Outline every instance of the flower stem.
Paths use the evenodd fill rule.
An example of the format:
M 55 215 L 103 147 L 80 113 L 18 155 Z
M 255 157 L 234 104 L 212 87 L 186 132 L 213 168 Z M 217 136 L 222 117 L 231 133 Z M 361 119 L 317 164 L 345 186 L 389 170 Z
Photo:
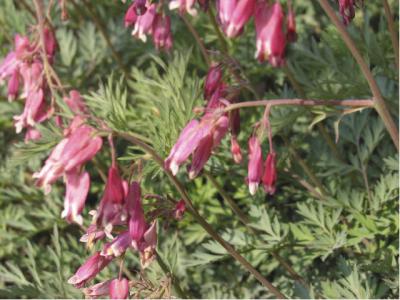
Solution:
M 186 16 L 182 14 L 181 17 L 187 27 L 195 39 L 197 44 L 198 45 L 200 49 L 202 54 L 205 61 L 208 66 L 211 66 L 211 61 L 206 48 L 203 41 L 195 29 L 186 17 Z
M 399 151 L 399 135 L 397 127 L 391 116 L 391 115 L 386 105 L 378 85 L 373 75 L 358 49 L 343 24 L 337 16 L 335 12 L 327 0 L 318 1 L 328 16 L 337 28 L 343 40 L 352 54 L 354 58 L 357 62 L 363 74 L 369 85 L 374 98 L 374 106 L 381 118 L 386 127 L 386 128 L 390 135 L 395 146 Z
M 296 99 L 277 99 L 261 100 L 241 102 L 232 104 L 225 107 L 224 112 L 226 112 L 237 109 L 242 108 L 248 107 L 267 106 L 278 106 L 282 105 L 293 106 L 339 106 L 362 107 L 374 107 L 374 102 L 370 99 L 365 99 L 343 100 L 323 100 L 301 99 Z
M 383 4 L 387 21 L 388 25 L 388 28 L 391 35 L 391 37 L 395 58 L 397 69 L 398 71 L 399 65 L 399 46 L 398 35 L 395 29 L 394 21 L 393 18 L 388 1 L 387 0 L 383 0 Z
M 257 271 L 254 267 L 227 242 L 214 230 L 211 226 L 198 212 L 191 201 L 187 192 L 180 182 L 169 170 L 164 167 L 164 161 L 155 151 L 152 147 L 138 139 L 127 134 L 119 132 L 118 135 L 123 138 L 137 145 L 150 155 L 152 156 L 156 163 L 160 165 L 165 173 L 168 177 L 179 193 L 187 206 L 187 209 L 196 220 L 206 231 L 212 238 L 216 241 L 235 259 L 249 272 L 265 287 L 277 298 L 285 299 L 286 297 L 273 285 Z

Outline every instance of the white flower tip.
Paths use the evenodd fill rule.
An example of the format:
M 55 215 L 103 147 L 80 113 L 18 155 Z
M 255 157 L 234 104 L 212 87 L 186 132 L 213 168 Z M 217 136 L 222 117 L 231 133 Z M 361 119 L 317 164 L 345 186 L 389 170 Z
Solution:
M 197 176 L 197 174 L 194 170 L 190 170 L 189 175 L 189 179 L 192 180 Z
M 79 280 L 78 276 L 74 275 L 70 278 L 69 278 L 67 282 L 70 284 L 75 284 L 79 282 Z
M 173 161 L 170 164 L 170 169 L 173 175 L 176 176 L 176 173 L 177 175 L 179 169 L 179 165 L 175 163 L 177 162 Z
M 258 183 L 252 182 L 253 183 L 249 183 L 249 191 L 251 195 L 255 195 L 258 187 Z

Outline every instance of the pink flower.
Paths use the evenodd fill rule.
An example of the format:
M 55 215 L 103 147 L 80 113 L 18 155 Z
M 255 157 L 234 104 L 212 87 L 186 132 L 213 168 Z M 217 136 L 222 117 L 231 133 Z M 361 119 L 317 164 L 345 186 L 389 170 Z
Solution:
M 133 242 L 140 243 L 146 230 L 147 225 L 146 222 L 141 200 L 141 190 L 140 186 L 138 182 L 133 182 L 130 187 L 127 198 L 127 208 L 130 219 L 129 220 L 129 229 L 130 237 L 132 238 Z
M 158 13 L 155 18 L 155 20 L 153 24 L 153 41 L 157 49 L 164 49 L 168 51 L 168 50 L 172 48 L 172 43 L 173 43 L 171 31 L 170 21 L 170 17 L 168 16 L 163 16 L 162 14 Z
M 219 20 L 221 24 L 223 30 L 228 37 L 232 38 L 238 36 L 243 30 L 244 25 L 248 22 L 252 15 L 254 11 L 255 5 L 256 0 L 217 0 L 217 8 Z
M 147 1 L 145 0 L 134 0 L 134 4 L 133 5 L 135 9 L 136 14 L 139 16 L 144 14 L 147 10 Z
M 64 201 L 64 209 L 61 215 L 62 218 L 66 218 L 69 223 L 74 222 L 81 225 L 83 224 L 83 220 L 80 214 L 84 207 L 87 195 L 89 191 L 90 185 L 90 178 L 88 172 L 80 172 L 76 169 L 66 173 L 66 193 Z
M 177 220 L 181 220 L 186 209 L 186 205 L 184 200 L 182 199 L 176 203 L 175 208 L 173 214 L 175 219 Z
M 113 240 L 111 243 L 106 243 L 102 251 L 101 250 L 101 255 L 109 257 L 117 257 L 122 255 L 132 243 L 132 239 L 131 239 L 129 231 L 128 230 L 121 233 L 115 238 Z
M 87 107 L 82 98 L 78 90 L 71 90 L 69 93 L 69 97 L 64 97 L 64 100 L 73 113 L 78 114 L 82 114 L 87 112 Z
M 111 259 L 100 255 L 100 252 L 97 252 L 89 258 L 76 272 L 68 281 L 69 284 L 73 284 L 76 288 L 80 288 L 84 286 L 88 282 L 95 278 L 98 273 L 103 269 L 110 263 Z
M 109 291 L 110 299 L 127 299 L 129 296 L 129 281 L 125 278 L 120 279 L 113 279 L 109 287 Z
M 197 14 L 197 10 L 193 7 L 196 1 L 194 0 L 170 0 L 169 7 L 170 10 L 177 9 L 179 9 L 179 12 L 182 14 L 186 12 L 191 15 L 194 16 L 198 15 Z
M 57 46 L 57 42 L 55 37 L 53 33 L 50 29 L 46 28 L 44 28 L 44 34 L 45 48 L 47 56 L 49 56 L 51 62 L 51 60 L 52 60 L 56 50 Z
M 259 141 L 257 137 L 254 136 L 249 139 L 248 146 L 249 146 L 248 177 L 248 182 L 250 194 L 253 195 L 256 193 L 259 184 L 261 180 L 262 174 L 262 155 L 261 146 Z
M 262 179 L 265 191 L 271 195 L 275 193 L 277 176 L 276 163 L 276 153 L 272 152 L 270 152 L 267 157 L 265 163 L 263 179 Z
M 41 116 L 46 115 L 46 106 L 44 100 L 44 94 L 42 89 L 40 89 L 35 91 L 31 91 L 27 96 L 23 113 L 18 116 L 14 116 L 16 130 L 17 134 L 21 132 L 23 128 L 30 126 L 34 126 Z
M 147 34 L 152 34 L 153 24 L 156 14 L 156 6 L 155 4 L 151 4 L 148 8 L 145 14 L 138 16 L 134 26 L 134 28 L 132 32 L 132 36 L 134 36 L 144 42 L 146 42 L 147 38 Z
M 255 19 L 256 35 L 257 39 L 256 44 L 257 48 L 256 57 L 260 62 L 267 60 L 275 67 L 283 65 L 284 61 L 284 54 L 286 43 L 286 37 L 283 31 L 283 25 L 284 17 L 281 5 L 279 1 L 276 2 L 270 6 L 265 0 L 257 3 L 255 15 Z
M 25 140 L 24 138 L 25 143 L 26 143 L 31 140 L 37 140 L 41 138 L 41 133 L 36 129 L 32 127 L 28 127 L 26 132 L 25 135 Z
M 210 98 L 214 93 L 217 89 L 221 83 L 222 75 L 222 70 L 221 65 L 215 65 L 211 66 L 207 74 L 204 85 L 204 98 L 206 99 L 210 99 Z
M 242 156 L 241 149 L 236 137 L 234 136 L 232 136 L 231 139 L 231 153 L 235 163 L 240 164 L 242 160 Z
M 57 180 L 65 172 L 67 172 L 77 168 L 93 158 L 102 146 L 102 138 L 94 136 L 95 130 L 88 125 L 82 124 L 73 131 L 66 137 L 60 141 L 49 156 L 40 172 L 33 173 L 33 177 L 37 179 L 37 186 L 44 187 L 45 193 L 49 193 L 51 190 L 51 184 Z M 73 120 L 79 120 L 78 116 Z M 70 126 L 76 123 L 73 121 Z
M 87 298 L 94 299 L 99 298 L 103 298 L 109 294 L 109 291 L 111 280 L 107 280 L 96 284 L 90 287 L 83 289 L 83 292 L 86 297 Z
M 339 6 L 339 11 L 342 17 L 343 23 L 344 25 L 348 25 L 352 20 L 355 16 L 355 10 L 354 8 L 356 4 L 356 0 L 338 0 Z

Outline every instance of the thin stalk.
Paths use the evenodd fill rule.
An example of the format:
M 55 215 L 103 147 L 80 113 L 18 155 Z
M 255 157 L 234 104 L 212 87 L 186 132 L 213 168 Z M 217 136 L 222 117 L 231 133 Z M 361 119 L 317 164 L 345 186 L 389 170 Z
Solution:
M 206 171 L 203 171 L 205 175 L 215 187 L 219 193 L 228 204 L 237 216 L 242 223 L 251 233 L 256 234 L 258 233 L 257 230 L 247 225 L 250 223 L 250 222 L 246 214 L 240 209 L 235 202 L 210 173 Z M 278 260 L 278 261 L 288 272 L 293 279 L 298 281 L 305 287 L 309 288 L 309 284 L 290 266 L 290 264 L 281 257 L 276 250 L 272 250 L 271 255 Z
M 186 16 L 182 14 L 181 17 L 187 27 L 193 36 L 196 41 L 196 42 L 200 49 L 202 54 L 205 61 L 208 66 L 211 66 L 211 61 L 206 48 L 203 41 L 195 29 L 186 17 Z
M 324 126 L 319 122 L 316 125 L 320 133 L 331 150 L 336 159 L 340 161 L 344 161 L 343 160 L 334 142 L 327 132 Z M 283 70 L 288 79 L 296 92 L 301 98 L 306 98 L 306 94 L 304 90 L 291 71 L 287 65 L 283 66 Z
M 398 34 L 396 31 L 393 18 L 389 4 L 387 0 L 383 0 L 383 4 L 387 21 L 393 47 L 395 56 L 395 60 L 397 68 L 397 71 L 399 68 L 399 45 Z
M 236 260 L 250 273 L 265 287 L 277 298 L 286 298 L 276 287 L 265 278 L 242 256 L 227 242 L 214 230 L 211 226 L 197 211 L 190 199 L 186 190 L 180 182 L 169 170 L 164 167 L 164 161 L 155 151 L 151 146 L 125 133 L 118 133 L 119 136 L 135 144 L 141 148 L 146 152 L 153 157 L 154 161 L 161 166 L 171 182 L 175 187 L 185 202 L 188 210 L 195 219 L 206 231 L 212 238 L 216 241 Z
M 380 116 L 386 127 L 387 131 L 388 131 L 395 146 L 399 151 L 399 134 L 397 126 L 393 120 L 384 100 L 378 85 L 373 75 L 358 49 L 343 24 L 337 16 L 335 12 L 327 0 L 318 1 L 330 19 L 334 24 L 338 30 L 343 40 L 352 54 L 354 58 L 357 62 L 364 76 L 368 83 L 374 98 L 374 106 L 376 110 Z
M 192 297 L 188 297 L 181 287 L 176 277 L 171 273 L 166 264 L 162 259 L 160 255 L 156 252 L 156 255 L 157 261 L 159 265 L 163 271 L 167 276 L 169 275 L 171 279 L 171 281 L 178 296 L 182 299 L 188 299 Z
M 84 0 L 83 1 L 83 5 L 86 6 L 88 12 L 90 16 L 99 30 L 105 41 L 107 45 L 110 49 L 113 57 L 117 64 L 120 68 L 126 77 L 127 78 L 129 78 L 129 70 L 124 64 L 121 57 L 113 45 L 106 29 L 106 26 L 104 25 L 102 20 L 97 15 L 97 14 L 90 1 Z M 72 3 L 78 12 L 79 13 L 81 13 L 81 10 L 75 0 L 71 0 Z
M 237 103 L 231 104 L 225 107 L 224 112 L 226 112 L 237 109 L 242 108 L 249 107 L 268 106 L 278 106 L 282 105 L 291 106 L 338 106 L 361 107 L 374 107 L 374 101 L 370 99 L 338 100 L 322 100 L 300 99 L 270 99 L 268 100 L 261 100 L 241 102 Z

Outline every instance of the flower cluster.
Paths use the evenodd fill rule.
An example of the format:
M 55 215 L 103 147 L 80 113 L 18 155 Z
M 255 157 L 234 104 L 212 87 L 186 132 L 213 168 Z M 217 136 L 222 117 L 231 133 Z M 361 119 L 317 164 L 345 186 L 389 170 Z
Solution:
M 138 1 L 136 0 L 128 9 L 125 15 L 125 27 L 133 27 L 132 36 L 136 37 L 144 42 L 147 40 L 147 35 L 152 35 L 154 44 L 157 49 L 162 49 L 169 50 L 172 46 L 173 42 L 171 30 L 170 17 L 160 10 L 160 5 L 150 3 L 150 1 Z
M 231 98 L 229 95 L 229 90 L 226 84 L 223 80 L 222 64 L 214 64 L 209 70 L 205 79 L 204 90 L 204 97 L 206 101 L 203 115 L 199 121 L 195 119 L 191 120 L 183 129 L 165 161 L 165 168 L 170 170 L 173 175 L 177 174 L 180 166 L 191 156 L 192 161 L 188 168 L 189 178 L 192 179 L 198 175 L 212 155 L 212 151 L 219 145 L 222 139 L 227 133 L 230 128 L 231 136 L 231 153 L 234 161 L 239 164 L 242 160 L 242 153 L 241 148 L 237 139 L 240 129 L 240 117 L 238 109 L 232 111 L 228 114 L 224 109 L 231 102 L 226 99 Z M 272 149 L 272 145 L 269 146 L 271 150 L 266 159 L 265 163 L 263 163 L 262 152 L 260 142 L 258 136 L 253 136 L 249 139 L 248 170 L 248 174 L 247 181 L 250 193 L 254 196 L 260 183 L 263 183 L 265 192 L 269 194 L 274 195 L 277 176 L 276 165 L 276 154 Z M 263 122 L 269 124 L 269 121 Z
M 49 91 L 45 75 L 45 68 L 39 40 L 31 42 L 27 36 L 16 35 L 14 42 L 14 50 L 9 52 L 8 54 L 0 65 L 0 83 L 5 80 L 8 80 L 8 100 L 12 101 L 20 98 L 25 100 L 25 106 L 21 115 L 14 117 L 16 132 L 19 133 L 26 127 L 25 141 L 40 138 L 40 133 L 35 128 L 35 123 L 40 123 L 49 118 L 52 113 L 52 107 L 45 101 Z M 53 34 L 48 28 L 45 28 L 43 34 L 47 61 L 51 63 L 55 54 L 57 43 Z

